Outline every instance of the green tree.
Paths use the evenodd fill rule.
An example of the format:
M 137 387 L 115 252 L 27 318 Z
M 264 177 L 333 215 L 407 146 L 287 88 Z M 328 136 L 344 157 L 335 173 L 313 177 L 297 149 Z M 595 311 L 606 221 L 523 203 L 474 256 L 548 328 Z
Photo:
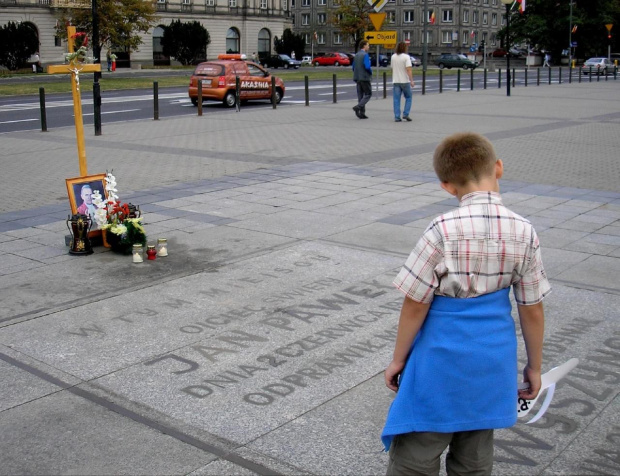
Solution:
M 30 23 L 19 23 L 9 22 L 0 29 L 0 65 L 3 65 L 10 70 L 16 70 L 26 65 L 29 58 L 38 51 L 39 45 L 37 34 Z
M 583 58 L 599 55 L 605 55 L 607 51 L 607 31 L 604 25 L 610 23 L 617 25 L 620 18 L 620 0 L 573 0 L 572 23 L 570 12 L 570 1 L 527 0 L 526 11 L 521 15 L 516 8 L 512 10 L 510 29 L 510 44 L 528 44 L 551 52 L 553 57 L 559 58 L 562 51 L 567 49 L 569 45 L 569 33 L 572 25 L 577 27 L 577 31 L 570 36 L 578 45 L 574 55 Z M 506 29 L 502 28 L 498 33 L 504 44 Z
M 303 35 L 293 33 L 291 29 L 285 29 L 281 38 L 274 37 L 274 46 L 276 53 L 289 55 L 294 52 L 297 59 L 301 59 L 305 54 L 305 41 Z
M 164 54 L 173 57 L 183 65 L 194 64 L 206 58 L 206 49 L 211 40 L 208 32 L 198 21 L 186 22 L 177 21 L 172 21 L 170 25 L 164 27 L 164 33 L 161 42 Z
M 136 50 L 142 43 L 141 33 L 147 33 L 157 20 L 154 0 L 97 0 L 97 5 L 99 33 L 99 45 L 93 45 L 93 51 L 99 51 L 101 46 L 106 45 L 112 48 L 129 52 Z M 88 8 L 84 9 L 73 8 L 71 9 L 59 9 L 58 20 L 58 25 L 66 25 L 70 23 L 75 26 L 78 31 L 86 32 L 89 37 L 89 41 L 92 45 L 92 11 Z M 57 31 L 58 36 L 66 39 L 67 34 L 65 26 L 58 26 Z
M 363 38 L 364 32 L 370 30 L 371 24 L 368 14 L 372 12 L 372 7 L 368 4 L 367 0 L 352 0 L 350 1 L 342 1 L 339 7 L 332 11 L 330 19 L 330 23 L 336 27 L 342 34 L 344 39 L 353 39 L 355 43 L 355 51 L 357 51 L 359 43 Z

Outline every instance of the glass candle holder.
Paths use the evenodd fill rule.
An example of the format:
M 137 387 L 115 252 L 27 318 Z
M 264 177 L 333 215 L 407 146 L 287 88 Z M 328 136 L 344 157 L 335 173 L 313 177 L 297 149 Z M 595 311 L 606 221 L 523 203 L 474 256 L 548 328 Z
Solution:
M 132 249 L 132 259 L 133 263 L 142 263 L 144 260 L 144 255 L 143 246 L 140 244 L 133 244 Z
M 165 257 L 168 256 L 168 246 L 167 239 L 165 238 L 159 238 L 157 244 L 157 256 L 161 257 Z
M 148 244 L 146 253 L 147 255 L 147 259 L 150 260 L 155 260 L 157 255 L 157 253 L 155 249 L 155 245 L 149 245 Z

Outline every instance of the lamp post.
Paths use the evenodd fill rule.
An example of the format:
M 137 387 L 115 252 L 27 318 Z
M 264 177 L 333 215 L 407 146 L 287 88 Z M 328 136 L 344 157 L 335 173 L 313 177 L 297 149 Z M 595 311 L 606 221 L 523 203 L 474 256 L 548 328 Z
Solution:
M 513 4 L 514 0 L 501 0 L 505 6 L 506 10 L 506 49 L 507 53 L 506 57 L 507 61 L 507 77 L 506 75 L 507 82 L 507 86 L 506 90 L 508 98 L 511 94 L 510 92 L 511 86 L 510 56 L 510 16 L 511 4 Z

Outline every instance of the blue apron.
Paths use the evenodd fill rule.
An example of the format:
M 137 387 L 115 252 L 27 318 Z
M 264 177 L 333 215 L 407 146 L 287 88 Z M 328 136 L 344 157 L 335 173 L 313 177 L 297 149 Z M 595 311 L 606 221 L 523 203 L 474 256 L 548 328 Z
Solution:
M 511 316 L 510 289 L 506 288 L 492 293 L 473 298 L 454 298 L 442 296 L 435 296 L 426 319 L 416 338 L 400 379 L 399 389 L 389 411 L 381 439 L 387 452 L 395 435 L 413 432 L 438 432 L 442 433 L 510 427 L 516 423 L 517 373 L 517 351 L 514 321 Z

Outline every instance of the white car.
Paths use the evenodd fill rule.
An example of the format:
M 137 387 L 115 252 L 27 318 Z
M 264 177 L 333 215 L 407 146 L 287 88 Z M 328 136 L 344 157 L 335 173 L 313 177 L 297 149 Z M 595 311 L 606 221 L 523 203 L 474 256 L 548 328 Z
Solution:
M 301 61 L 301 65 L 311 65 L 312 63 L 312 57 L 310 56 L 303 56 Z
M 591 70 L 591 72 L 598 75 L 601 74 L 605 75 L 613 73 L 613 65 L 607 58 L 601 57 L 589 58 L 583 65 L 582 70 L 583 74 L 589 74 Z

